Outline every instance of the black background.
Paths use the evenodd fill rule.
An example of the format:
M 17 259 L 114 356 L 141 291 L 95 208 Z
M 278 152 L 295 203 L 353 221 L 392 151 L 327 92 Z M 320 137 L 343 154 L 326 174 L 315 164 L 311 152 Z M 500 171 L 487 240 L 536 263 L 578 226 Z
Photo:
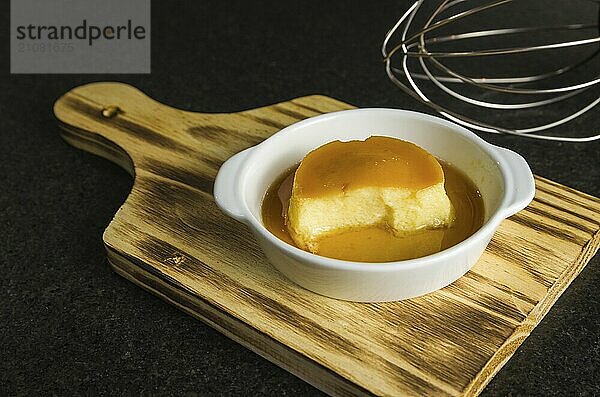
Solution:
M 381 106 L 429 111 L 396 89 L 384 75 L 379 49 L 382 36 L 407 6 L 407 1 L 363 2 L 152 2 L 152 73 L 148 75 L 10 75 L 8 59 L 9 14 L 7 5 L 1 14 L 3 51 L 0 90 L 0 394 L 136 394 L 140 393 L 222 395 L 317 395 L 321 392 L 111 272 L 100 236 L 133 185 L 130 176 L 108 161 L 74 149 L 62 141 L 51 111 L 54 100 L 70 88 L 89 81 L 116 80 L 131 83 L 162 102 L 187 110 L 214 112 L 237 111 L 314 93 L 326 94 L 362 107 Z M 486 389 L 482 395 L 555 395 L 600 393 L 600 311 L 599 307 L 600 261 L 595 257 Z M 599 143 L 569 144 L 536 141 L 515 137 L 483 135 L 487 140 L 516 150 L 527 159 L 535 173 L 600 197 Z M 569 3 L 546 2 L 555 13 L 578 21 L 591 15 Z M 600 131 L 596 109 L 574 126 L 586 132 Z M 480 112 L 482 118 L 495 116 L 489 112 Z M 509 26 L 512 14 L 507 14 L 504 23 Z M 531 113 L 528 117 L 543 117 L 542 113 Z

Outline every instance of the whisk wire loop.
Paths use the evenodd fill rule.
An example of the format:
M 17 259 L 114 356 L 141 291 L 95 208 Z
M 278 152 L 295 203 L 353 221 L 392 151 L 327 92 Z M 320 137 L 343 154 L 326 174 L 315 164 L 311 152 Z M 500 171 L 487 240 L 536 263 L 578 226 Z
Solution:
M 600 55 L 600 48 L 583 58 L 552 70 L 534 74 L 503 77 L 468 76 L 447 65 L 442 59 L 466 57 L 486 57 L 514 55 L 593 45 L 600 42 L 597 24 L 567 24 L 548 26 L 535 26 L 474 30 L 458 33 L 433 35 L 444 26 L 450 27 L 465 18 L 516 1 L 512 0 L 496 0 L 451 14 L 452 8 L 472 0 L 443 0 L 428 17 L 423 25 L 415 28 L 413 24 L 425 0 L 416 0 L 385 35 L 381 49 L 387 75 L 392 82 L 406 93 L 449 119 L 469 128 L 484 132 L 525 136 L 536 139 L 571 142 L 586 142 L 600 139 L 600 134 L 582 137 L 546 135 L 538 133 L 566 124 L 600 104 L 600 95 L 596 95 L 588 104 L 559 119 L 525 128 L 512 128 L 495 125 L 474 119 L 433 101 L 416 81 L 428 80 L 440 91 L 466 104 L 490 109 L 515 111 L 552 105 L 600 87 L 600 74 L 590 77 L 585 81 L 550 87 L 525 87 L 521 85 L 551 80 L 552 78 L 570 76 Z M 429 50 L 427 46 L 476 39 L 552 31 L 579 31 L 595 29 L 595 36 L 544 44 L 455 51 Z M 493 102 L 459 90 L 461 86 L 509 96 Z M 399 34 L 399 42 L 389 50 L 391 38 Z M 409 64 L 409 59 L 416 59 L 420 70 Z M 391 65 L 394 58 L 399 58 L 400 66 Z M 599 4 L 599 0 L 580 0 Z M 451 15 L 444 17 L 440 15 L 447 12 Z

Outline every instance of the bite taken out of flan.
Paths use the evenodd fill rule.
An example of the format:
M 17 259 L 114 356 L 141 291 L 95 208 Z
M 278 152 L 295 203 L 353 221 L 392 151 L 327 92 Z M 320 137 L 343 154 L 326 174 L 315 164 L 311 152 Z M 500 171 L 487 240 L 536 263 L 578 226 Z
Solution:
M 373 136 L 363 141 L 356 140 L 344 142 L 336 141 L 328 143 L 310 152 L 301 162 L 295 174 L 287 215 L 287 228 L 292 238 L 300 248 L 316 253 L 319 248 L 319 240 L 330 235 L 371 227 L 383 228 L 398 236 L 410 235 L 429 229 L 450 227 L 454 221 L 454 210 L 444 188 L 445 179 L 442 167 L 435 157 L 415 144 L 395 138 L 380 136 Z

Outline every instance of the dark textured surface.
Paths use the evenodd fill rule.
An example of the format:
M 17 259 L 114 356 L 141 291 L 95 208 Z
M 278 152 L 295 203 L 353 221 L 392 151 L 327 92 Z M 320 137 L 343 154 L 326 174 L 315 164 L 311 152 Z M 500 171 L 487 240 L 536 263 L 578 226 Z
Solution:
M 317 390 L 113 273 L 108 266 L 100 235 L 132 186 L 129 175 L 109 162 L 72 148 L 62 141 L 50 109 L 55 99 L 71 87 L 91 81 L 116 80 L 132 83 L 156 99 L 180 108 L 198 111 L 233 111 L 268 104 L 307 94 L 322 93 L 361 106 L 385 106 L 428 111 L 395 89 L 384 75 L 378 50 L 380 39 L 407 3 L 395 1 L 333 4 L 313 1 L 281 4 L 190 2 L 185 6 L 153 3 L 152 36 L 152 75 L 53 75 L 10 75 L 8 63 L 8 14 L 6 5 L 0 17 L 3 28 L 0 35 L 5 51 L 2 60 L 0 87 L 0 337 L 0 394 L 167 394 L 197 393 L 203 395 L 319 395 Z M 597 254 L 482 395 L 591 395 L 600 393 L 600 309 L 597 287 L 600 283 L 600 262 Z M 562 144 L 486 135 L 487 140 L 516 150 L 526 157 L 535 173 L 600 197 L 600 143 Z M 580 128 L 600 130 L 597 110 L 581 122 Z M 579 10 L 569 8 L 575 21 Z

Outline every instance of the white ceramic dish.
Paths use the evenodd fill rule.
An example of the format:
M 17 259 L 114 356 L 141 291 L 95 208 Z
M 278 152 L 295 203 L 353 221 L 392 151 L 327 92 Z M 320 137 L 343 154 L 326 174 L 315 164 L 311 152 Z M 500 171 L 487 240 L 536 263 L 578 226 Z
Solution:
M 373 108 L 335 112 L 304 120 L 283 129 L 266 140 L 233 156 L 223 164 L 217 175 L 214 188 L 216 203 L 225 213 L 247 225 L 252 230 L 268 259 L 280 272 L 299 285 L 320 294 L 340 299 L 356 301 L 391 301 L 415 297 L 441 288 L 453 282 L 467 272 L 480 257 L 501 221 L 527 206 L 534 196 L 534 179 L 528 164 L 521 156 L 509 150 L 492 145 L 460 126 L 448 121 L 424 114 L 402 110 Z M 462 242 L 441 252 L 417 259 L 382 263 L 364 263 L 339 260 L 315 255 L 283 242 L 265 228 L 261 220 L 261 204 L 268 187 L 286 170 L 301 161 L 308 152 L 330 141 L 364 139 L 372 135 L 390 136 L 413 142 L 440 158 L 456 166 L 472 179 L 481 192 L 485 207 L 485 221 L 481 229 Z

